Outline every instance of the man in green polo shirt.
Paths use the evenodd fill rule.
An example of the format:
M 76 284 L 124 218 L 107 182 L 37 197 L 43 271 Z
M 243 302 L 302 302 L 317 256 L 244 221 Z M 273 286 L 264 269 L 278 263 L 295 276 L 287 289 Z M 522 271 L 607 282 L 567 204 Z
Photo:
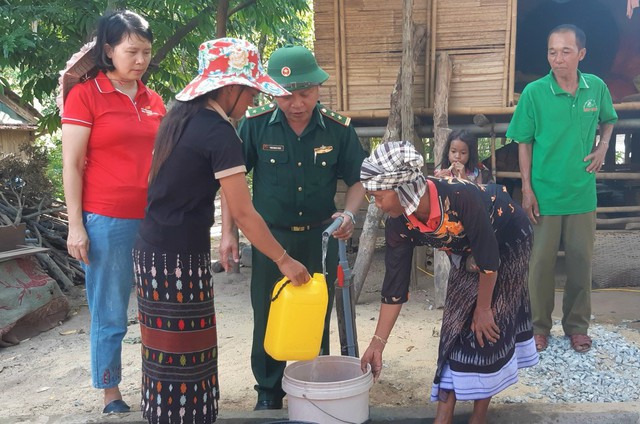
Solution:
M 243 142 L 247 171 L 253 170 L 253 200 L 255 207 L 271 229 L 274 236 L 284 247 L 287 253 L 304 264 L 311 273 L 322 273 L 322 233 L 338 215 L 345 219 L 333 236 L 345 240 L 352 236 L 355 215 L 364 199 L 364 189 L 360 181 L 360 167 L 366 155 L 348 118 L 331 111 L 319 103 L 319 85 L 328 79 L 328 74 L 319 67 L 312 53 L 302 46 L 287 46 L 274 51 L 269 60 L 267 73 L 292 93 L 268 104 L 249 110 L 239 126 L 239 134 Z M 258 399 L 255 409 L 281 409 L 284 394 L 281 383 L 286 362 L 276 361 L 266 353 L 263 346 L 272 290 L 276 282 L 282 277 L 275 263 L 255 249 L 252 250 L 251 299 L 254 312 L 254 326 L 251 365 L 257 384 Z M 330 238 L 326 262 L 329 301 L 320 354 L 329 354 L 329 324 L 333 301 L 338 257 L 336 239 Z M 348 187 L 344 212 L 337 212 L 334 200 L 338 178 L 342 178 Z M 228 245 L 226 240 L 220 244 Z
M 523 206 L 534 226 L 534 242 L 529 265 L 529 281 L 535 342 L 538 352 L 546 349 L 551 328 L 555 286 L 554 270 L 560 244 L 564 244 L 567 278 L 564 292 L 562 325 L 565 334 L 570 337 L 571 347 L 579 353 L 589 351 L 592 342 L 587 333 L 591 314 L 591 266 L 595 235 L 596 185 L 595 173 L 601 169 L 617 117 L 608 88 L 598 76 L 579 72 L 578 64 L 586 55 L 586 36 L 582 30 L 573 25 L 562 25 L 553 29 L 548 36 L 548 60 L 552 70 L 548 75 L 527 85 L 523 91 L 508 129 L 506 136 L 519 143 L 519 161 L 522 180 Z M 600 138 L 596 144 L 596 132 L 599 125 Z

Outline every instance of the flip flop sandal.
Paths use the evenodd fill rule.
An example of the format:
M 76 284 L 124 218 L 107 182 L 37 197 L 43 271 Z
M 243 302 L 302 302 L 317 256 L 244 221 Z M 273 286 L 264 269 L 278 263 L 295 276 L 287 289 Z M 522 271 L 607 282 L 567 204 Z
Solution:
M 588 352 L 591 348 L 592 344 L 592 339 L 586 334 L 575 334 L 569 336 L 570 338 L 571 346 L 576 352 L 580 353 L 584 353 Z
M 103 410 L 103 414 L 118 413 L 126 413 L 130 411 L 130 407 L 123 400 L 119 399 L 117 400 L 112 401 L 108 404 L 107 404 Z
M 534 335 L 534 340 L 537 352 L 541 352 L 547 349 L 548 345 L 548 336 L 539 334 L 535 334 L 537 335 Z

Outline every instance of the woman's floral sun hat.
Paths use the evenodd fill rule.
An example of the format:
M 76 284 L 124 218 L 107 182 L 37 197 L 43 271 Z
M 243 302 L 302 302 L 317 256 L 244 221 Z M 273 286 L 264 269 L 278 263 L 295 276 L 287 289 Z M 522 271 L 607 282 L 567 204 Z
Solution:
M 245 85 L 259 90 L 264 93 L 274 96 L 285 96 L 291 94 L 269 76 L 265 71 L 262 66 L 257 48 L 252 44 L 242 39 L 228 38 L 220 38 L 202 43 L 199 48 L 198 61 L 199 67 L 197 76 L 180 92 L 175 96 L 177 100 L 188 101 L 224 86 L 233 85 Z

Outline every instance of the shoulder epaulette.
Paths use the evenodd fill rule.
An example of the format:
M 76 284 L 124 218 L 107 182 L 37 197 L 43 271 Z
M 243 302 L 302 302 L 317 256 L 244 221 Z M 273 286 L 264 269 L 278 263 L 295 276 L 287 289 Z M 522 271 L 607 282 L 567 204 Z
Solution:
M 271 102 L 266 104 L 248 109 L 245 114 L 247 118 L 251 118 L 263 115 L 264 114 L 274 111 L 276 109 L 277 105 L 275 102 Z
M 350 117 L 347 117 L 329 109 L 323 106 L 320 107 L 320 112 L 325 116 L 339 123 L 344 126 L 349 126 L 351 119 Z

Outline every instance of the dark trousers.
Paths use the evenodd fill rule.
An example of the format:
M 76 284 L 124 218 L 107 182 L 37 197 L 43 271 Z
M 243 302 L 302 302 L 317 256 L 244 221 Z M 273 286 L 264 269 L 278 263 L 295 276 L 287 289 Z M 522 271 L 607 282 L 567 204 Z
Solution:
M 589 326 L 591 313 L 592 262 L 594 247 L 596 221 L 594 212 L 580 214 L 559 216 L 540 216 L 534 228 L 534 241 L 529 263 L 529 286 L 534 334 L 549 335 L 553 324 L 552 315 L 554 307 L 556 282 L 555 277 L 556 260 L 561 240 L 564 244 L 567 279 L 564 290 L 562 309 L 562 326 L 566 335 L 586 334 Z
M 258 392 L 258 400 L 274 400 L 283 398 L 285 393 L 282 389 L 281 384 L 286 362 L 273 359 L 264 351 L 264 341 L 273 287 L 283 277 L 276 264 L 253 247 L 252 252 L 251 299 L 254 315 L 254 322 L 253 341 L 251 359 L 252 370 L 257 383 L 255 388 Z M 319 227 L 308 231 L 298 232 L 276 229 L 271 230 L 274 236 L 287 251 L 290 256 L 304 264 L 311 274 L 322 273 L 322 233 L 325 228 Z M 329 355 L 329 329 L 335 289 L 334 284 L 336 279 L 338 258 L 337 241 L 334 237 L 330 237 L 326 261 L 328 293 L 329 301 L 326 315 L 320 355 Z

